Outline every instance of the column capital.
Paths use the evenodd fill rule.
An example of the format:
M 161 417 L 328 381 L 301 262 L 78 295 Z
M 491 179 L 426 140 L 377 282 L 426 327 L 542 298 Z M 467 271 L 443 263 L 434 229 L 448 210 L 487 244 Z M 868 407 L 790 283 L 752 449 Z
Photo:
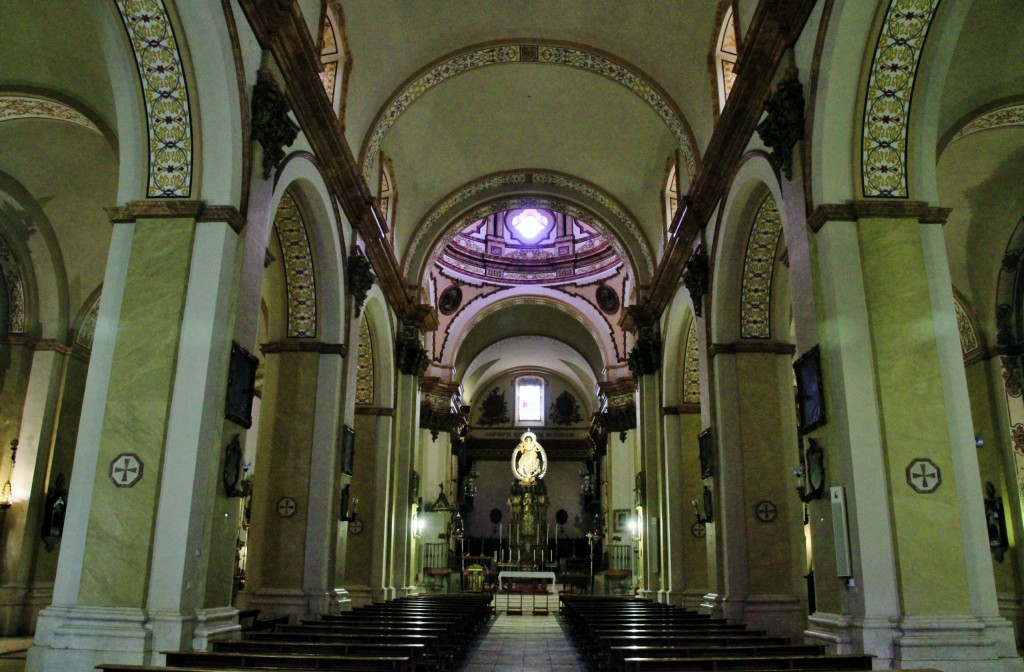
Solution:
M 749 353 L 790 355 L 795 354 L 795 345 L 774 341 L 738 341 L 733 343 L 712 343 L 708 348 L 708 356 L 712 358 L 720 354 L 742 354 Z
M 885 218 L 916 219 L 922 224 L 944 224 L 952 209 L 931 206 L 922 201 L 865 200 L 861 199 L 838 204 L 819 204 L 806 220 L 812 231 L 817 232 L 829 221 L 857 221 L 864 218 Z
M 344 344 L 327 343 L 315 341 L 282 340 L 263 344 L 259 347 L 264 354 L 299 353 L 336 354 L 346 358 L 348 352 L 348 346 Z
M 105 209 L 111 223 L 132 223 L 141 219 L 164 218 L 192 218 L 199 222 L 225 222 L 237 233 L 241 233 L 245 226 L 245 219 L 236 207 L 224 205 L 210 205 L 200 200 L 147 200 L 143 201 L 133 201 L 121 206 L 110 207 Z

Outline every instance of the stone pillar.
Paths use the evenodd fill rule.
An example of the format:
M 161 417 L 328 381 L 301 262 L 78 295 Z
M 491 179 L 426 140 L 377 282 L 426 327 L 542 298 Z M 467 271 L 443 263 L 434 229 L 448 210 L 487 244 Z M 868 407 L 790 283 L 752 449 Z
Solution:
M 410 482 L 415 446 L 419 436 L 419 373 L 401 373 L 398 378 L 396 405 L 399 410 L 394 425 L 394 444 L 391 457 L 391 492 L 390 507 L 391 513 L 390 526 L 391 530 L 390 549 L 390 578 L 389 587 L 394 591 L 389 597 L 404 596 L 409 592 L 410 563 L 412 559 L 411 546 L 411 503 L 409 499 Z
M 62 352 L 69 349 L 52 342 L 13 347 L 32 347 L 31 361 L 20 421 L 16 467 L 10 477 L 14 502 L 10 509 L 0 514 L 3 534 L 2 584 L 0 588 L 0 632 L 6 635 L 21 634 L 32 631 L 34 614 L 43 604 L 33 608 L 33 569 L 42 547 L 40 535 L 42 513 L 47 485 L 45 481 L 51 456 L 51 443 L 56 426 L 56 418 L 66 355 Z M 5 461 L 10 458 L 9 443 L 0 447 Z
M 691 403 L 664 409 L 664 440 L 666 455 L 666 548 L 668 567 L 666 574 L 669 579 L 670 603 L 697 610 L 708 590 L 707 575 L 706 526 L 696 523 L 691 503 L 692 498 L 701 498 L 702 488 L 697 437 L 701 430 L 700 405 Z
M 395 432 L 394 409 L 386 409 L 389 414 L 377 416 L 376 429 L 377 442 L 374 446 L 372 469 L 374 488 L 372 494 L 372 539 L 370 549 L 370 589 L 373 602 L 382 602 L 395 596 L 393 586 L 389 585 L 390 575 L 390 557 L 389 550 L 393 532 L 391 525 L 393 514 L 391 506 L 393 488 L 392 481 L 392 468 L 393 454 L 396 448 L 392 438 Z
M 159 650 L 204 647 L 209 636 L 237 629 L 235 610 L 230 608 L 230 571 L 221 572 L 218 557 L 233 555 L 234 531 L 222 537 L 216 523 L 228 506 L 215 487 L 222 452 L 223 406 L 232 318 L 230 298 L 234 284 L 241 217 L 232 208 L 208 208 L 200 202 L 139 202 L 110 211 L 114 227 L 86 388 L 53 603 L 39 615 L 35 645 L 29 652 L 27 670 L 90 670 L 99 662 L 146 664 L 160 661 Z
M 817 232 L 818 287 L 824 308 L 819 325 L 829 424 L 815 434 L 825 443 L 829 485 L 846 486 L 854 577 L 838 581 L 827 548 L 834 540 L 822 528 L 831 528 L 830 512 L 822 506 L 812 510 L 817 582 L 822 600 L 807 635 L 833 644 L 836 649 L 862 650 L 878 657 L 882 667 L 936 667 L 948 670 L 1021 670 L 1009 623 L 998 616 L 967 391 L 941 227 L 946 212 L 918 203 L 855 202 L 841 206 L 821 206 L 809 222 Z M 819 539 L 827 546 L 819 555 Z
M 254 522 L 250 528 L 251 547 L 248 564 L 248 604 L 274 614 L 291 613 L 301 616 L 317 615 L 338 608 L 345 595 L 336 593 L 334 573 L 339 501 L 337 495 L 341 469 L 338 460 L 339 401 L 343 346 L 290 340 L 263 345 L 266 362 L 261 414 L 259 463 L 256 468 L 253 509 Z

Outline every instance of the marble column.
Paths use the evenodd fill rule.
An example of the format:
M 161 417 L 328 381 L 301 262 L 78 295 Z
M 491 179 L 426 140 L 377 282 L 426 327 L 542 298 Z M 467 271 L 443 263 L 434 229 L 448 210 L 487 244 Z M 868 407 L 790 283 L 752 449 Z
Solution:
M 807 637 L 828 642 L 837 650 L 862 650 L 878 657 L 878 664 L 896 667 L 936 667 L 948 670 L 1021 670 L 1009 623 L 999 617 L 987 538 L 966 382 L 954 314 L 952 290 L 941 227 L 945 212 L 921 203 L 888 204 L 857 202 L 820 209 L 812 218 L 818 270 L 816 288 L 823 300 L 819 331 L 829 424 L 814 433 L 825 444 L 829 486 L 846 486 L 853 568 L 850 579 L 836 579 L 832 557 L 831 512 L 822 505 L 811 510 L 819 610 L 811 619 Z
M 67 348 L 49 341 L 30 345 L 33 351 L 20 422 L 16 467 L 10 476 L 14 504 L 0 515 L 3 535 L 2 583 L 0 587 L 0 632 L 7 635 L 30 633 L 39 609 L 49 603 L 50 591 L 42 591 L 45 603 L 39 605 L 40 591 L 34 586 L 33 575 L 38 556 L 44 552 L 40 535 L 41 519 L 47 487 L 46 478 L 51 458 L 51 444 L 55 430 Z M 0 448 L 10 459 L 9 444 Z
M 237 629 L 236 613 L 230 606 L 230 571 L 222 576 L 216 559 L 233 553 L 234 535 L 219 535 L 217 520 L 226 504 L 215 488 L 224 430 L 223 405 L 230 340 L 231 310 L 241 218 L 231 208 L 208 208 L 201 202 L 139 202 L 110 210 L 114 227 L 86 387 L 53 604 L 39 615 L 35 645 L 29 652 L 26 670 L 90 670 L 99 662 L 146 664 L 160 661 L 159 650 L 204 647 L 209 637 Z
M 406 595 L 410 590 L 411 536 L 411 503 L 409 498 L 411 473 L 413 466 L 413 457 L 419 435 L 419 375 L 401 373 L 398 378 L 396 401 L 398 412 L 394 427 L 394 442 L 391 465 L 391 490 L 390 507 L 391 511 L 390 568 L 390 587 L 394 592 L 390 597 Z

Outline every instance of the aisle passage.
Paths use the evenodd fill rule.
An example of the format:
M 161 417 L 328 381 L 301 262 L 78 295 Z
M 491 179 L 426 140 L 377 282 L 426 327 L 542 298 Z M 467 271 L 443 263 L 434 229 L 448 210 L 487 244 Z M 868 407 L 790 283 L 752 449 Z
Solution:
M 556 616 L 512 616 L 501 614 L 471 648 L 460 672 L 515 671 L 530 672 L 584 670 L 585 666 Z

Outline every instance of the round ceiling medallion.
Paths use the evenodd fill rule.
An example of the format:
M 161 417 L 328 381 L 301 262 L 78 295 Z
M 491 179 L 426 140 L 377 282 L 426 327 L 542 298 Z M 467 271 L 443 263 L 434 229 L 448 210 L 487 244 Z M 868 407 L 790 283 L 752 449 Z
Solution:
M 463 297 L 463 295 L 460 287 L 456 285 L 452 285 L 447 288 L 441 293 L 438 304 L 438 308 L 441 313 L 445 315 L 451 315 L 460 307 Z

